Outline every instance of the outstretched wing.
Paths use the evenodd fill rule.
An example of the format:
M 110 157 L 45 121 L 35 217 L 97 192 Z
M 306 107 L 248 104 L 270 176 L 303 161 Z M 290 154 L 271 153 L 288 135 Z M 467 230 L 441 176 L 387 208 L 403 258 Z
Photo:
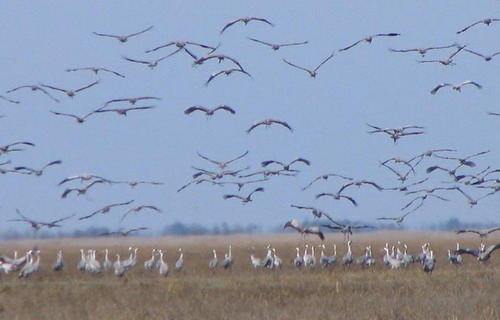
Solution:
M 478 24 L 483 22 L 483 20 L 479 20 L 481 21 L 478 21 L 468 26 L 457 32 L 457 34 L 459 34 L 466 31 L 470 28 Z
M 224 26 L 224 28 L 220 31 L 220 35 L 221 34 L 228 28 L 236 23 L 240 21 L 243 21 L 243 18 L 238 18 L 240 19 L 236 19 L 231 21 Z
M 149 27 L 141 31 L 127 35 L 126 37 L 128 38 L 129 37 L 135 36 L 141 34 L 150 30 L 154 27 L 152 26 Z

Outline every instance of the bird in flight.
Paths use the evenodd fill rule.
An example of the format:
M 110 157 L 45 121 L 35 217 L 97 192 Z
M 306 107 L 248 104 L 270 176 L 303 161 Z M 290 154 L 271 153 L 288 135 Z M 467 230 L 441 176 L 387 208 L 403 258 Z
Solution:
M 270 43 L 260 40 L 249 37 L 248 38 L 249 40 L 266 45 L 270 47 L 271 47 L 271 49 L 275 51 L 280 49 L 281 47 L 294 46 L 306 44 L 308 43 L 308 41 L 300 42 L 288 43 L 282 44 L 278 44 Z
M 109 100 L 110 101 L 105 102 L 104 106 L 106 106 L 109 104 L 119 102 L 128 102 L 133 105 L 139 101 L 146 100 L 161 100 L 161 98 L 149 96 L 143 96 L 141 97 L 122 98 L 121 98 Z
M 127 184 L 131 187 L 133 188 L 140 184 L 144 184 L 159 185 L 163 185 L 165 184 L 161 182 L 149 181 L 112 181 L 112 183 L 123 184 Z
M 99 80 L 96 81 L 90 84 L 75 90 L 69 89 L 63 89 L 49 85 L 47 85 L 41 84 L 41 86 L 51 89 L 59 91 L 66 93 L 68 97 L 72 98 L 74 97 L 76 93 L 89 88 L 99 83 Z
M 21 142 L 16 142 L 12 143 L 2 146 L 0 146 L 0 155 L 11 152 L 16 151 L 21 151 L 24 149 L 14 148 L 13 149 L 10 147 L 21 145 L 26 145 L 34 147 L 36 145 L 32 143 L 25 141 L 19 141 Z
M 247 72 L 245 70 L 233 68 L 234 69 L 227 69 L 223 70 L 213 73 L 205 83 L 204 85 L 207 86 L 212 80 L 220 75 L 224 74 L 224 75 L 228 76 L 234 72 L 237 72 L 242 73 L 246 75 L 251 78 L 253 77 Z
M 318 209 L 314 207 L 303 206 L 293 205 L 293 204 L 290 206 L 299 209 L 310 210 L 312 214 L 313 214 L 315 218 L 322 218 L 323 216 L 328 217 L 329 217 L 324 211 L 320 209 Z M 327 218 L 329 219 L 331 218 Z
M 84 123 L 87 118 L 93 114 L 95 114 L 97 110 L 94 110 L 90 112 L 83 116 L 79 116 L 72 114 L 65 113 L 48 110 L 53 114 L 59 116 L 63 116 L 70 117 L 74 118 L 79 124 Z
M 115 235 L 128 236 L 130 233 L 144 230 L 148 230 L 150 228 L 144 227 L 137 227 L 139 228 L 135 228 L 124 230 L 118 231 L 106 232 L 99 235 L 102 236 L 111 236 Z
M 68 69 L 64 70 L 67 72 L 82 71 L 89 71 L 93 72 L 97 75 L 100 71 L 107 72 L 113 74 L 122 78 L 125 78 L 125 76 L 115 71 L 108 69 L 100 67 L 84 67 L 80 68 L 76 68 Z
M 410 211 L 400 216 L 394 217 L 382 217 L 375 219 L 378 220 L 384 220 L 395 221 L 399 226 L 403 221 L 409 214 L 413 212 L 414 211 Z
M 276 175 L 289 176 L 296 176 L 296 172 L 298 172 L 298 170 L 290 170 L 286 171 L 286 170 L 281 169 L 279 170 L 266 170 L 255 172 L 249 174 L 237 176 L 240 178 L 245 178 L 253 176 L 262 174 L 264 178 L 269 178 L 267 177 Z
M 473 233 L 478 234 L 480 238 L 485 238 L 490 234 L 497 231 L 500 231 L 500 227 L 496 227 L 487 230 L 483 230 L 467 229 L 456 230 L 455 233 L 459 234 L 464 233 Z
M 356 225 L 342 224 L 331 219 L 328 219 L 334 223 L 332 224 L 325 224 L 321 226 L 323 226 L 332 229 L 340 230 L 347 238 L 348 241 L 351 235 L 353 234 L 353 229 L 360 229 L 373 228 L 372 226 L 366 225 Z
M 213 180 L 214 179 L 195 179 L 191 181 L 178 189 L 177 188 L 177 192 L 179 192 L 183 190 L 187 187 L 193 184 L 199 184 L 205 182 L 211 183 L 213 185 L 217 185 L 222 186 L 222 182 L 218 182 Z
M 404 159 L 399 157 L 393 157 L 381 162 L 380 161 L 380 165 L 385 165 L 389 162 L 393 162 L 396 164 L 403 164 L 409 168 L 409 170 L 415 174 L 414 166 L 412 165 L 410 161 Z
M 197 152 L 197 155 L 203 159 L 204 159 L 215 164 L 220 168 L 223 170 L 224 169 L 231 163 L 246 156 L 249 152 L 248 149 L 247 151 L 243 153 L 243 154 L 236 157 L 227 161 L 221 161 L 213 160 Z
M 59 182 L 58 185 L 59 186 L 67 182 L 75 180 L 80 180 L 81 182 L 86 181 L 93 180 L 91 179 L 101 180 L 102 182 L 106 182 L 111 183 L 112 181 L 103 177 L 92 174 L 82 173 L 84 174 L 79 174 L 71 176 L 68 177 Z
M 347 196 L 337 193 L 320 193 L 316 195 L 315 198 L 318 199 L 324 196 L 329 196 L 336 200 L 341 200 L 339 199 L 344 198 L 348 200 L 356 207 L 358 206 L 358 203 L 351 197 Z
M 175 53 L 183 49 L 186 49 L 187 44 L 188 45 L 192 45 L 200 47 L 205 49 L 209 49 L 211 50 L 209 54 L 213 53 L 218 47 L 214 47 L 194 42 L 188 41 L 172 41 L 167 43 L 145 51 L 147 53 L 153 52 L 160 49 L 174 45 L 178 48 L 175 52 Z
M 268 178 L 264 178 L 262 179 L 253 180 L 245 181 L 229 181 L 217 182 L 217 184 L 223 186 L 227 184 L 230 184 L 238 186 L 238 191 L 242 191 L 241 190 L 245 185 L 255 183 L 266 181 L 270 181 L 269 180 Z
M 122 56 L 123 59 L 127 61 L 136 63 L 145 64 L 152 69 L 158 66 L 159 62 L 169 57 L 171 55 L 167 55 L 154 60 L 148 60 L 150 61 L 144 60 L 138 60 L 126 57 L 127 56 Z
M 207 175 L 208 176 L 213 180 L 217 180 L 222 178 L 227 175 L 233 176 L 234 177 L 241 172 L 249 169 L 249 167 L 248 167 L 234 171 L 235 170 L 224 170 L 219 172 L 215 172 L 192 166 L 192 168 L 193 168 L 199 172 L 196 173 L 192 175 L 193 179 L 197 179 L 199 177 L 203 175 Z
M 244 69 L 240 63 L 235 59 L 226 55 L 218 54 L 220 55 L 208 55 L 195 60 L 195 62 L 193 62 L 193 66 L 195 66 L 203 64 L 205 61 L 213 59 L 217 59 L 220 64 L 223 61 L 228 60 L 234 63 L 239 69 L 244 70 Z
M 500 51 L 494 53 L 490 55 L 485 55 L 471 50 L 465 49 L 463 50 L 467 52 L 468 52 L 477 56 L 481 57 L 487 62 L 491 61 L 496 55 L 500 54 Z
M 310 166 L 310 161 L 306 159 L 302 158 L 298 158 L 286 164 L 282 163 L 282 162 L 274 160 L 270 160 L 262 161 L 261 163 L 261 167 L 266 167 L 271 164 L 277 164 L 282 166 L 284 171 L 291 171 L 290 168 L 291 165 L 298 162 L 301 162 L 307 165 L 308 166 Z
M 79 220 L 83 220 L 88 219 L 100 213 L 104 214 L 108 213 L 113 207 L 128 205 L 135 201 L 134 200 L 130 200 L 130 201 L 119 203 L 118 203 L 107 205 L 104 207 L 98 210 L 97 210 L 86 216 L 80 217 Z
M 184 114 L 188 115 L 195 111 L 201 111 L 205 113 L 208 119 L 209 118 L 218 110 L 223 110 L 227 111 L 232 114 L 235 114 L 235 110 L 232 108 L 226 105 L 222 105 L 211 109 L 210 109 L 200 106 L 193 106 L 189 108 L 184 111 Z
M 98 183 L 103 183 L 108 181 L 100 180 L 96 180 L 87 184 L 82 188 L 69 188 L 64 191 L 61 196 L 61 198 L 66 198 L 68 194 L 72 193 L 73 192 L 77 192 L 77 195 L 83 195 L 93 186 Z
M 456 45 L 457 49 L 458 50 L 456 50 L 448 56 L 440 60 L 417 60 L 417 62 L 422 63 L 439 63 L 446 66 L 451 65 L 455 65 L 455 64 L 452 59 L 452 58 L 466 47 L 465 45 L 463 46 Z
M 32 174 L 36 176 L 41 176 L 46 168 L 53 165 L 60 164 L 63 162 L 59 160 L 55 160 L 57 161 L 53 161 L 47 164 L 40 169 L 35 169 L 23 166 L 15 167 L 14 166 L 14 170 L 19 171 L 23 171 L 28 174 Z
M 411 169 L 409 170 L 405 173 L 401 173 L 387 164 L 388 163 L 380 162 L 380 165 L 388 169 L 396 175 L 398 176 L 398 180 L 402 182 L 402 183 L 406 181 L 407 180 L 409 175 L 412 171 Z
M 298 231 L 304 237 L 308 234 L 314 234 L 318 236 L 321 240 L 325 239 L 323 232 L 321 231 L 319 227 L 315 226 L 307 227 L 301 226 L 299 222 L 297 220 L 293 219 L 285 223 L 284 228 L 284 229 L 290 227 Z
M 382 128 L 375 126 L 371 125 L 367 123 L 368 126 L 374 129 L 374 130 L 367 132 L 371 134 L 376 133 L 385 133 L 389 135 L 395 144 L 397 143 L 397 140 L 404 136 L 411 135 L 417 135 L 425 133 L 422 131 L 418 131 L 406 132 L 407 129 L 424 129 L 424 127 L 412 125 L 409 125 L 398 128 Z
M 12 219 L 7 221 L 12 222 L 25 222 L 31 225 L 32 229 L 36 232 L 42 228 L 43 227 L 51 228 L 56 227 L 62 227 L 59 223 L 75 216 L 75 214 L 59 219 L 52 221 L 48 222 L 44 222 L 36 221 L 29 219 L 23 215 L 22 215 L 18 209 L 16 209 L 16 211 L 17 215 L 21 217 L 20 219 Z
M 491 192 L 484 195 L 478 198 L 473 198 L 468 194 L 461 189 L 461 188 L 457 186 L 455 189 L 468 199 L 468 204 L 469 202 L 470 207 L 472 207 L 478 204 L 478 200 L 479 201 L 487 197 L 496 193 L 496 191 Z
M 122 222 L 128 214 L 132 213 L 136 214 L 140 211 L 147 209 L 153 210 L 157 212 L 161 212 L 162 211 L 158 208 L 154 206 L 150 205 L 141 205 L 130 209 L 124 214 L 120 220 L 120 222 Z
M 478 83 L 471 80 L 468 80 L 461 83 L 455 84 L 446 83 L 442 83 L 438 85 L 433 89 L 432 89 L 430 93 L 434 95 L 438 92 L 437 91 L 444 87 L 450 87 L 454 90 L 461 92 L 461 88 L 466 85 L 473 85 L 477 87 L 475 88 L 482 89 L 482 86 Z
M 279 124 L 285 127 L 292 132 L 293 132 L 293 130 L 290 126 L 289 124 L 284 121 L 273 119 L 263 119 L 265 120 L 261 120 L 254 123 L 246 132 L 248 134 L 255 128 L 261 125 L 265 125 L 266 128 L 273 124 Z
M 453 45 L 441 46 L 427 47 L 423 48 L 405 49 L 395 49 L 389 48 L 389 51 L 398 53 L 413 52 L 418 52 L 423 58 L 427 52 L 431 50 L 436 50 L 445 49 L 458 46 L 456 45 L 458 44 L 451 44 Z
M 50 98 L 56 102 L 60 102 L 59 100 L 54 97 L 44 89 L 42 87 L 35 85 L 24 85 L 17 87 L 6 92 L 9 93 L 16 91 L 20 89 L 27 88 L 31 89 L 33 91 L 39 91 L 50 97 Z
M 143 110 L 147 110 L 155 108 L 155 106 L 139 106 L 137 107 L 122 108 L 108 109 L 104 109 L 102 108 L 94 111 L 94 113 L 101 113 L 110 112 L 114 112 L 120 115 L 126 116 L 129 111 Z
M 444 159 L 449 160 L 454 160 L 458 161 L 458 165 L 454 170 L 454 171 L 458 169 L 459 167 L 463 166 L 474 167 L 476 166 L 475 162 L 469 160 L 469 159 L 482 155 L 486 154 L 490 152 L 490 150 L 486 150 L 479 152 L 462 158 L 456 157 L 445 156 L 439 155 L 435 155 L 436 158 Z
M 248 196 L 244 197 L 240 195 L 231 194 L 227 194 L 223 195 L 223 198 L 224 200 L 232 198 L 237 198 L 241 200 L 243 205 L 244 204 L 245 204 L 252 201 L 251 196 L 256 192 L 263 192 L 264 190 L 264 188 L 262 187 L 258 187 L 248 194 Z
M 409 202 L 401 209 L 402 211 L 406 209 L 412 205 L 415 201 L 420 200 L 420 203 L 413 209 L 409 212 L 413 212 L 420 208 L 424 203 L 425 200 L 430 196 L 439 199 L 443 201 L 449 201 L 449 200 L 443 197 L 437 195 L 433 193 L 434 191 L 439 190 L 454 190 L 455 188 L 456 187 L 452 187 L 448 188 L 437 188 L 422 190 L 408 191 L 404 194 L 407 195 L 412 194 L 419 193 L 418 195 Z
M 324 174 L 317 177 L 308 184 L 308 185 L 303 188 L 302 187 L 302 191 L 306 190 L 308 188 L 314 183 L 321 179 L 323 180 L 327 180 L 331 177 L 339 177 L 345 180 L 351 180 L 349 181 L 355 180 L 352 178 L 343 176 L 338 174 L 332 173 L 327 173 L 329 174 Z
M 475 250 L 464 248 L 466 249 L 459 249 L 454 252 L 456 254 L 470 254 L 477 257 L 477 259 L 481 262 L 488 261 L 491 255 L 496 249 L 500 248 L 500 243 L 496 244 L 491 246 L 487 249 L 485 247 L 483 243 L 480 247 L 480 250 L 477 251 Z
M 347 183 L 342 186 L 337 192 L 339 194 L 347 188 L 351 186 L 355 186 L 359 187 L 362 185 L 370 185 L 376 188 L 377 190 L 382 191 L 384 189 L 374 182 L 365 180 L 356 180 Z
M 282 59 L 284 62 L 291 66 L 305 71 L 309 73 L 310 77 L 315 78 L 320 67 L 321 67 L 329 60 L 334 56 L 334 55 L 333 51 L 332 54 L 329 56 L 318 65 L 315 69 L 311 70 L 301 67 L 290 62 L 284 59 Z
M 416 159 L 418 159 L 418 161 L 413 165 L 414 167 L 421 163 L 421 162 L 425 157 L 429 157 L 436 156 L 436 153 L 439 152 L 454 152 L 458 150 L 454 149 L 435 149 L 433 150 L 429 150 L 422 153 L 408 160 L 408 162 L 412 162 Z
M 496 22 L 500 21 L 500 19 L 494 18 L 485 18 L 487 19 L 480 20 L 468 26 L 457 32 L 457 34 L 458 34 L 462 33 L 466 31 L 470 28 L 474 26 L 482 23 L 487 25 L 488 27 L 492 22 Z
M 398 33 L 380 33 L 382 34 L 378 34 L 369 36 L 357 41 L 349 46 L 345 47 L 346 48 L 339 49 L 339 52 L 347 50 L 353 47 L 362 42 L 366 42 L 370 44 L 375 37 L 389 37 L 400 36 L 400 34 Z
M 137 32 L 127 35 L 118 35 L 106 34 L 94 32 L 92 33 L 98 36 L 117 38 L 121 43 L 123 43 L 127 42 L 130 37 L 136 36 L 146 32 L 152 29 L 154 27 L 152 26 L 149 27 L 141 31 Z
M 274 27 L 274 24 L 264 18 L 252 17 L 245 17 L 241 18 L 235 19 L 226 24 L 222 30 L 220 32 L 221 35 L 225 30 L 233 25 L 238 22 L 242 22 L 246 25 L 251 21 L 258 21 L 263 22 L 269 25 Z

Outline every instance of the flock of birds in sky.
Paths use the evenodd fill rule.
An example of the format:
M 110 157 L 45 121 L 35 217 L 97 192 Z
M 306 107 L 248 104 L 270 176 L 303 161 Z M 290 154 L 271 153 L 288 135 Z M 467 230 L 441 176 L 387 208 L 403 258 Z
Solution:
M 465 155 L 454 149 L 435 149 L 417 153 L 407 158 L 390 158 L 380 162 L 380 167 L 394 177 L 395 186 L 383 186 L 376 182 L 347 176 L 337 173 L 323 173 L 302 188 L 302 192 L 308 192 L 311 187 L 330 180 L 341 182 L 334 191 L 317 192 L 313 198 L 346 201 L 356 208 L 360 202 L 354 192 L 360 188 L 371 188 L 379 192 L 402 192 L 408 199 L 399 216 L 382 216 L 377 219 L 401 224 L 407 216 L 416 211 L 432 198 L 441 201 L 450 201 L 447 196 L 458 193 L 470 207 L 497 194 L 500 189 L 500 169 L 487 166 L 473 172 L 478 166 L 476 162 L 490 150 Z M 177 193 L 204 183 L 216 186 L 234 185 L 237 192 L 223 194 L 223 200 L 239 201 L 244 205 L 258 200 L 259 193 L 265 192 L 265 183 L 277 176 L 297 176 L 302 169 L 314 165 L 304 157 L 284 160 L 263 160 L 260 164 L 262 170 L 252 172 L 250 164 L 233 170 L 233 163 L 244 161 L 250 150 L 229 160 L 215 160 L 198 152 L 197 156 L 216 168 L 192 167 L 194 171 L 191 178 L 178 188 Z M 219 47 L 190 41 L 171 41 L 144 51 L 146 56 L 154 52 L 162 52 L 170 47 L 175 50 L 156 58 L 120 57 L 128 63 L 141 64 L 153 70 L 164 60 L 178 53 L 188 55 L 196 68 L 211 61 L 230 66 L 210 75 L 203 85 L 208 86 L 214 81 L 222 81 L 223 76 L 240 76 L 252 79 L 251 70 L 247 70 L 237 59 L 218 53 Z M 160 101 L 162 97 L 148 96 L 114 98 L 103 103 L 101 107 L 79 115 L 59 111 L 49 110 L 54 116 L 73 118 L 80 125 L 90 118 L 107 112 L 125 116 L 131 111 L 146 111 L 156 108 L 152 103 Z M 314 206 L 299 204 L 290 204 L 293 208 L 310 212 L 314 218 L 329 220 L 313 226 L 301 225 L 297 219 L 292 219 L 284 224 L 284 228 L 291 228 L 303 235 L 316 234 L 324 241 L 323 229 L 340 230 L 349 238 L 354 230 L 375 228 L 368 224 L 353 225 L 343 224 L 324 211 Z M 14 97 L 21 97 L 22 90 L 41 94 L 51 101 L 58 103 L 65 97 L 76 100 L 85 91 L 90 92 L 98 86 L 101 80 L 96 80 L 75 89 L 62 88 L 54 84 L 45 83 L 22 85 L 7 90 L 0 98 L 10 104 L 20 104 Z M 68 186 L 61 193 L 61 199 L 84 195 L 97 185 L 125 184 L 133 188 L 142 185 L 162 186 L 165 182 L 153 181 L 121 181 L 100 175 L 88 174 L 75 174 L 60 181 L 59 186 Z M 54 160 L 38 168 L 33 168 L 15 164 L 15 153 L 37 147 L 31 141 L 13 141 L 0 147 L 0 174 L 43 176 L 44 170 L 53 170 L 63 164 L 63 160 Z M 499 52 L 487 55 L 470 50 L 468 46 L 455 43 L 422 48 L 400 49 L 388 49 L 394 53 L 417 53 L 423 57 L 431 51 L 447 52 L 442 59 L 417 60 L 421 63 L 433 63 L 449 66 L 455 64 L 454 59 L 459 55 L 481 56 L 486 62 L 492 60 Z M 404 36 L 397 32 L 375 34 L 363 38 L 337 51 L 333 51 L 314 67 L 303 67 L 300 63 L 283 58 L 283 63 L 297 70 L 306 72 L 311 78 L 315 78 L 322 67 L 331 62 L 336 53 L 342 54 L 359 46 L 377 41 L 390 41 L 390 38 Z M 77 219 L 84 220 L 124 208 L 120 222 L 132 214 L 138 214 L 147 211 L 161 213 L 161 209 L 152 204 L 137 203 L 135 199 L 106 205 L 90 213 L 81 214 Z M 368 134 L 383 134 L 397 144 L 402 139 L 425 134 L 425 127 L 417 125 L 408 125 L 392 128 L 385 128 L 366 122 Z M 20 211 L 16 210 L 17 217 L 7 221 L 27 223 L 35 233 L 44 228 L 62 227 L 61 222 L 77 217 L 75 213 L 53 221 L 37 221 Z M 210 108 L 198 105 L 186 108 L 184 113 L 190 116 L 196 112 L 204 113 L 208 119 L 221 111 L 233 115 L 238 111 L 233 106 L 221 105 Z M 265 118 L 248 125 L 247 135 L 261 127 L 278 126 L 293 134 L 294 128 L 284 119 Z M 262 23 L 274 28 L 274 23 L 265 18 L 255 17 L 246 17 L 230 21 L 221 29 L 220 34 L 228 32 L 238 24 Z M 466 87 L 482 89 L 482 85 L 471 79 L 456 84 L 446 83 L 437 84 L 429 93 L 434 94 L 447 87 L 460 92 Z M 116 39 L 121 45 L 152 30 L 152 26 L 127 35 L 116 35 L 103 32 L 93 32 L 96 37 Z M 294 47 L 297 51 L 302 46 L 308 45 L 308 41 L 303 41 L 277 44 L 251 37 L 247 39 L 256 45 L 267 46 L 276 51 L 283 47 Z M 121 72 L 101 67 L 66 68 L 67 73 L 90 72 L 96 74 L 105 73 L 118 78 L 126 78 Z M 444 174 L 447 179 L 442 185 L 422 188 L 432 175 Z M 470 29 L 497 23 L 500 19 L 483 19 L 456 32 L 460 34 Z M 148 228 L 139 226 L 129 229 L 121 228 L 101 235 L 125 235 Z M 27 253 L 24 260 L 33 266 L 39 260 L 39 255 L 36 250 Z M 82 260 L 95 261 L 95 251 L 82 254 Z M 418 171 L 423 165 L 426 176 L 414 181 Z M 161 262 L 163 252 L 157 251 Z M 394 257 L 390 253 L 387 247 L 387 256 Z M 268 248 L 268 258 L 273 250 Z M 246 185 L 254 185 L 248 191 Z M 490 115 L 499 115 L 491 111 Z

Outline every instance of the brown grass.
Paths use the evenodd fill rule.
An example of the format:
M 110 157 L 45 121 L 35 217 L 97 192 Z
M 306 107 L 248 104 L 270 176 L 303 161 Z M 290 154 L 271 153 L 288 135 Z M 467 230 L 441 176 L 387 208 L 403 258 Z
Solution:
M 353 251 L 356 257 L 365 245 L 372 244 L 378 260 L 376 265 L 369 270 L 362 270 L 357 264 L 346 270 L 339 264 L 330 269 L 296 270 L 291 264 L 299 237 L 295 234 L 183 237 L 169 237 L 152 239 L 134 238 L 45 240 L 36 242 L 42 253 L 42 269 L 28 279 L 17 279 L 16 274 L 0 275 L 0 319 L 241 319 L 493 319 L 500 319 L 500 252 L 496 252 L 487 264 L 479 264 L 472 256 L 466 256 L 463 265 L 456 267 L 447 262 L 446 248 L 454 249 L 457 239 L 465 247 L 477 247 L 478 239 L 472 236 L 458 236 L 452 233 L 410 232 L 382 232 L 354 235 Z M 126 253 L 129 245 L 140 247 L 139 262 L 122 280 L 117 278 L 111 273 L 92 275 L 76 270 L 80 248 L 110 249 L 111 253 Z M 381 262 L 379 249 L 388 241 L 393 243 L 398 240 L 407 243 L 412 254 L 418 253 L 423 242 L 429 242 L 437 257 L 437 267 L 431 276 L 422 272 L 420 265 L 415 264 L 404 270 L 388 270 Z M 255 246 L 259 256 L 265 255 L 265 246 L 271 242 L 286 264 L 281 270 L 254 270 L 250 265 L 248 247 Z M 149 273 L 143 269 L 142 262 L 149 258 L 152 247 L 164 249 L 171 271 L 167 278 L 162 278 L 154 271 Z M 217 249 L 219 256 L 223 256 L 228 244 L 232 244 L 236 263 L 231 271 L 219 270 L 212 272 L 208 267 L 212 248 Z M 27 241 L 4 242 L 0 248 L 3 253 L 30 249 L 35 241 Z M 179 246 L 184 248 L 186 262 L 185 271 L 180 274 L 172 271 Z M 334 242 L 339 246 L 339 258 L 345 253 L 342 235 L 332 234 L 327 236 L 328 255 Z M 58 249 L 64 250 L 65 270 L 57 274 L 51 270 Z M 489 244 L 498 242 L 500 238 L 491 236 L 488 240 Z M 308 238 L 309 243 L 320 244 L 313 238 Z

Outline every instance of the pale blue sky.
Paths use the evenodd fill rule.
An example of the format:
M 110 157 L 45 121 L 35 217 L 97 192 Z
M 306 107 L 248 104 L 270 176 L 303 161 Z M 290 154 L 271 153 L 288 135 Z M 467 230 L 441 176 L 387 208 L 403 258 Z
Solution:
M 374 223 L 376 217 L 401 215 L 400 209 L 412 199 L 398 192 L 380 192 L 369 187 L 353 188 L 345 192 L 359 202 L 357 209 L 347 202 L 313 198 L 319 192 L 335 192 L 343 183 L 337 180 L 319 181 L 304 193 L 300 189 L 320 174 L 333 173 L 374 181 L 386 188 L 399 185 L 394 175 L 379 166 L 378 162 L 393 157 L 410 158 L 429 149 L 442 148 L 458 149 L 452 156 L 465 156 L 491 148 L 490 153 L 476 159 L 477 167 L 462 173 L 475 173 L 486 167 L 499 168 L 498 133 L 500 118 L 486 115 L 487 111 L 499 112 L 498 59 L 487 62 L 464 51 L 455 56 L 456 66 L 417 63 L 418 53 L 391 53 L 388 48 L 403 49 L 459 43 L 472 50 L 489 54 L 500 50 L 500 23 L 481 24 L 459 35 L 455 32 L 476 21 L 489 17 L 500 18 L 499 1 L 418 1 L 293 1 L 147 1 L 53 1 L 3 1 L 0 18 L 3 23 L 0 88 L 1 94 L 21 102 L 18 106 L 0 100 L 1 146 L 18 140 L 36 143 L 36 148 L 25 147 L 25 151 L 1 156 L 0 161 L 11 160 L 14 166 L 40 167 L 53 160 L 62 160 L 64 164 L 48 168 L 42 177 L 13 174 L 1 175 L 0 231 L 10 228 L 25 230 L 25 224 L 5 222 L 15 217 L 15 209 L 38 221 L 54 220 L 73 213 L 83 216 L 108 204 L 134 199 L 136 204 L 156 205 L 164 213 L 144 212 L 118 223 L 126 208 L 120 208 L 86 221 L 68 220 L 64 230 L 104 225 L 112 229 L 142 226 L 157 230 L 176 221 L 211 225 L 222 222 L 273 226 L 293 218 L 304 219 L 309 214 L 290 208 L 290 203 L 321 208 L 340 220 L 346 218 Z M 195 155 L 197 151 L 215 160 L 227 160 L 247 151 L 249 155 L 231 165 L 231 170 L 251 166 L 247 173 L 261 170 L 260 161 L 272 159 L 286 162 L 301 156 L 313 162 L 311 167 L 297 166 L 301 171 L 297 177 L 273 177 L 262 185 L 266 192 L 254 194 L 254 201 L 244 206 L 235 199 L 222 200 L 222 194 L 238 192 L 233 186 L 220 187 L 203 184 L 192 186 L 179 193 L 177 189 L 191 180 L 192 165 L 212 170 L 216 167 Z M 500 222 L 498 194 L 487 198 L 471 209 L 463 196 L 455 191 L 439 194 L 451 200 L 447 203 L 431 198 L 405 221 L 406 227 L 416 227 L 456 216 L 462 220 Z M 163 61 L 154 69 L 125 61 L 121 56 L 137 59 L 157 58 L 173 51 L 172 47 L 147 54 L 143 51 L 174 40 L 186 40 L 214 46 L 221 44 L 217 52 L 236 58 L 253 78 L 238 74 L 216 78 L 207 87 L 203 86 L 211 73 L 233 66 L 227 62 L 210 61 L 192 68 L 192 58 L 181 52 Z M 154 110 L 130 112 L 127 117 L 107 113 L 95 115 L 80 125 L 70 118 L 53 116 L 49 110 L 83 115 L 111 99 L 145 95 L 161 97 Z M 64 189 L 56 184 L 64 178 L 79 173 L 92 173 L 116 180 L 148 180 L 164 182 L 164 186 L 99 185 L 89 191 L 87 196 L 59 198 Z M 97 80 L 101 83 L 70 98 L 61 93 L 50 91 L 62 102 L 56 103 L 40 93 L 27 91 L 5 92 L 19 85 L 43 83 L 64 88 L 77 88 Z M 425 134 L 402 138 L 396 146 L 387 136 L 379 134 L 368 135 L 366 123 L 384 127 L 398 127 L 411 124 L 425 126 Z M 426 188 L 441 186 L 449 179 L 445 173 L 425 174 L 425 168 L 436 164 L 452 168 L 453 162 L 431 158 L 421 162 L 411 182 L 429 177 Z M 225 103 L 236 109 L 236 114 L 217 113 L 209 120 L 201 113 L 183 114 L 184 110 L 196 104 L 211 108 Z M 294 129 L 293 134 L 281 127 L 257 128 L 248 136 L 245 132 L 254 121 L 270 117 L 287 121 Z M 483 91 L 468 85 L 461 94 L 446 87 L 433 96 L 428 92 L 441 82 L 456 83 L 471 79 L 483 84 Z M 319 70 L 315 79 L 283 62 L 281 58 L 312 69 L 333 51 L 336 55 Z M 103 66 L 126 75 L 125 80 L 106 73 L 64 72 L 66 68 Z M 220 31 L 228 21 L 245 16 L 265 17 L 276 27 L 257 22 L 235 24 L 220 35 Z M 338 51 L 369 34 L 399 32 L 401 37 L 375 38 L 371 44 L 362 43 L 344 52 Z M 250 41 L 246 37 L 279 43 L 309 41 L 307 45 L 281 48 L 277 51 Z M 123 43 L 91 33 L 129 34 L 150 27 L 154 29 Z M 451 50 L 428 52 L 425 59 L 442 59 Z M 202 57 L 206 51 L 193 46 L 194 53 Z M 245 195 L 257 185 L 244 187 L 241 194 Z M 486 192 L 468 189 L 476 197 Z

